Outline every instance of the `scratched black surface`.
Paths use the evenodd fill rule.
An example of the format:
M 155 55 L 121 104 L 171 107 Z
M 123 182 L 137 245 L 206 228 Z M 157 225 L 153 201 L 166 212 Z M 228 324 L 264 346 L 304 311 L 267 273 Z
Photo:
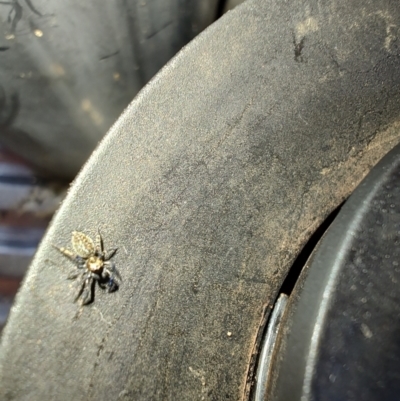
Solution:
M 138 92 L 171 57 L 207 26 L 215 20 L 217 0 L 154 0 L 146 2 L 135 0 L 110 1 L 106 2 L 70 0 L 8 0 L 0 2 L 0 22 L 1 26 L 0 45 L 0 81 L 3 88 L 2 94 L 10 104 L 16 95 L 20 102 L 20 108 L 12 121 L 8 121 L 0 128 L 0 142 L 24 157 L 43 173 L 58 178 L 72 180 L 100 140 Z M 0 124 L 3 112 L 0 104 Z

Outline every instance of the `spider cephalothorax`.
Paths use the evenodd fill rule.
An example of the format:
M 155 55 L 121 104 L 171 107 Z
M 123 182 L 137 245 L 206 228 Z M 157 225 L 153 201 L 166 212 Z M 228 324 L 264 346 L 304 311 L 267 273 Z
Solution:
M 76 301 L 80 296 L 82 305 L 85 305 L 93 301 L 94 293 L 94 285 L 96 280 L 101 288 L 107 288 L 107 292 L 112 292 L 119 288 L 115 276 L 121 278 L 114 264 L 110 260 L 115 254 L 117 249 L 105 251 L 102 238 L 99 232 L 96 237 L 95 242 L 84 233 L 73 231 L 71 240 L 73 251 L 60 247 L 55 246 L 62 254 L 72 260 L 76 265 L 77 269 L 68 275 L 68 279 L 75 279 L 80 277 L 81 283 L 79 291 L 76 297 Z

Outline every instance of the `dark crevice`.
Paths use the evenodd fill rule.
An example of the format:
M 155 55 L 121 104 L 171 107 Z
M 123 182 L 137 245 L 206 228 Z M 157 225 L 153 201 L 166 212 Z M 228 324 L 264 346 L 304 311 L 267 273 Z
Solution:
M 312 235 L 299 254 L 290 269 L 288 274 L 281 287 L 279 294 L 283 293 L 289 296 L 293 290 L 294 287 L 299 277 L 301 272 L 308 260 L 318 243 L 325 233 L 338 214 L 345 202 L 344 200 L 338 207 L 331 212 Z
M 141 46 L 140 41 L 141 34 L 139 29 L 140 25 L 137 19 L 139 18 L 135 9 L 132 3 L 127 0 L 122 0 L 121 9 L 125 11 L 126 17 L 126 21 L 128 29 L 128 36 L 133 39 L 130 41 L 131 49 L 131 54 L 133 57 L 134 63 L 138 68 L 135 75 L 138 79 L 140 86 L 144 86 L 148 80 L 146 77 L 144 65 L 145 58 L 143 46 Z
M 324 235 L 338 214 L 345 202 L 344 200 L 337 208 L 333 210 L 315 231 L 298 255 L 288 273 L 275 300 L 273 305 L 275 304 L 281 294 L 285 294 L 290 296 L 297 282 L 299 277 L 309 258 L 315 249 L 318 243 Z M 247 388 L 244 395 L 244 400 L 254 400 L 255 384 L 256 380 L 255 376 L 257 372 L 256 367 L 258 366 L 260 354 L 260 347 L 267 330 L 268 329 L 269 319 L 272 313 L 273 306 L 268 310 L 263 310 L 263 323 L 260 325 L 255 344 L 255 352 L 250 363 L 250 367 L 248 371 Z
M 216 15 L 216 20 L 220 18 L 224 13 L 225 5 L 226 7 L 227 0 L 220 0 L 217 6 Z
M 172 20 L 166 23 L 159 29 L 153 32 L 147 36 L 146 35 L 146 40 L 148 40 L 152 38 L 161 32 L 165 29 L 172 25 L 174 21 Z
M 305 37 L 302 37 L 300 41 L 298 43 L 294 34 L 293 35 L 294 54 L 294 60 L 297 62 L 303 62 L 304 60 L 302 54 L 302 52 L 304 48 Z
M 118 50 L 114 52 L 113 53 L 102 56 L 99 59 L 100 61 L 105 60 L 111 57 L 115 56 L 119 54 L 119 50 Z

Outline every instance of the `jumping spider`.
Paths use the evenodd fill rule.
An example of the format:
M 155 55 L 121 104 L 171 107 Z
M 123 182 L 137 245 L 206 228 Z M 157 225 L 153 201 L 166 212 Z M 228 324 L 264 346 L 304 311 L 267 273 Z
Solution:
M 70 273 L 67 279 L 75 279 L 79 277 L 81 282 L 80 288 L 75 299 L 76 302 L 81 296 L 81 304 L 84 305 L 91 303 L 94 298 L 94 289 L 96 280 L 102 289 L 107 289 L 108 292 L 112 292 L 118 289 L 118 283 L 115 278 L 116 275 L 121 280 L 119 273 L 115 267 L 114 263 L 109 260 L 117 253 L 117 249 L 113 249 L 105 252 L 102 238 L 99 232 L 96 236 L 95 244 L 92 239 L 82 232 L 73 231 L 71 240 L 73 252 L 63 247 L 53 246 L 60 252 L 71 260 L 76 264 L 77 270 Z

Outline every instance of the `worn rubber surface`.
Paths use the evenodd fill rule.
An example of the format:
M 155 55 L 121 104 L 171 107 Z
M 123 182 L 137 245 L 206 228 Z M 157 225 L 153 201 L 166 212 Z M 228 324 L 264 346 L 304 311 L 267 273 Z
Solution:
M 359 0 L 278 2 L 261 0 L 246 2 L 222 18 L 187 47 L 144 89 L 110 131 L 77 179 L 41 245 L 20 292 L 3 335 L 0 350 L 0 400 L 120 400 L 237 400 L 246 399 L 248 371 L 263 310 L 271 306 L 286 274 L 299 251 L 324 218 L 347 197 L 375 163 L 400 140 L 400 71 L 399 40 L 400 10 L 397 1 L 370 1 Z M 71 231 L 78 230 L 94 236 L 100 227 L 107 248 L 119 247 L 115 260 L 124 280 L 118 292 L 110 294 L 97 290 L 94 303 L 82 309 L 72 301 L 76 290 L 66 278 L 72 267 L 51 245 L 70 246 Z

